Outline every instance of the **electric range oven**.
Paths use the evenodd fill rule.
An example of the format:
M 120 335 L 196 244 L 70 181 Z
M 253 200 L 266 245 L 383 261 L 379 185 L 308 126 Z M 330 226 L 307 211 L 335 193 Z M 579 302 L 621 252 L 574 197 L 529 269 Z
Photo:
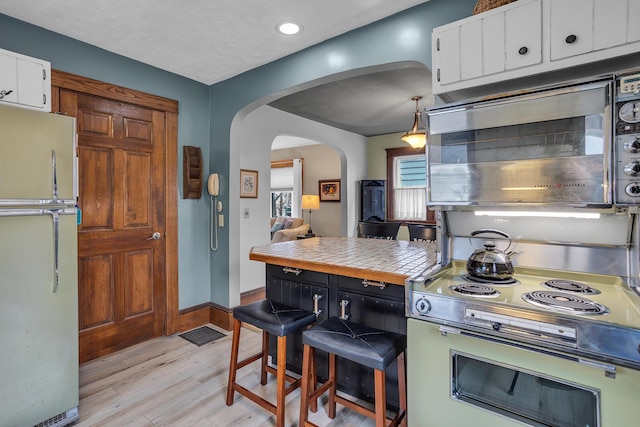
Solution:
M 439 107 L 429 112 L 430 130 L 427 160 L 428 206 L 436 211 L 437 263 L 405 282 L 408 327 L 408 423 L 414 427 L 518 426 L 589 427 L 640 426 L 640 140 L 640 69 L 623 75 L 606 77 L 598 82 L 498 96 L 493 99 Z M 487 274 L 474 268 L 485 255 L 489 260 Z M 496 238 L 479 237 L 478 231 L 499 230 Z
M 637 276 L 637 252 L 629 240 L 637 241 L 637 215 L 626 210 L 605 212 L 597 219 L 557 218 L 514 218 L 506 211 L 491 218 L 472 211 L 438 211 L 439 262 L 406 282 L 408 326 L 408 353 L 409 423 L 413 426 L 515 426 L 520 425 L 566 427 L 628 426 L 640 424 L 640 299 Z M 473 229 L 497 225 L 518 237 L 511 242 L 516 250 L 514 272 L 510 277 L 494 281 L 469 275 L 465 261 L 483 239 L 470 237 Z M 557 236 L 563 233 L 577 237 L 572 243 L 548 242 L 549 233 Z M 506 239 L 490 239 L 496 247 L 507 247 Z M 608 244 L 583 243 L 595 240 Z

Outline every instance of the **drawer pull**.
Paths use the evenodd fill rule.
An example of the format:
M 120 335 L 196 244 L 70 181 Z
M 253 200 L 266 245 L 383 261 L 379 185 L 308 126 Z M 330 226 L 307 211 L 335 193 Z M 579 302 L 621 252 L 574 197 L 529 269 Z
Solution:
M 386 283 L 384 282 L 378 282 L 370 281 L 366 279 L 365 278 L 362 282 L 362 284 L 364 287 L 368 287 L 370 285 L 379 287 L 381 289 L 385 289 L 386 285 Z
M 341 312 L 340 319 L 344 320 L 348 320 L 349 316 L 346 312 L 346 309 L 349 303 L 349 300 L 341 300 L 340 303 L 341 308 Z
M 302 270 L 294 268 L 287 267 L 283 267 L 283 272 L 288 273 L 292 273 L 296 275 L 296 276 L 302 273 Z
M 314 307 L 313 311 L 317 318 L 321 313 L 322 311 L 323 310 L 319 309 L 319 301 L 322 297 L 322 295 L 318 294 L 314 294 L 313 297 L 314 303 Z

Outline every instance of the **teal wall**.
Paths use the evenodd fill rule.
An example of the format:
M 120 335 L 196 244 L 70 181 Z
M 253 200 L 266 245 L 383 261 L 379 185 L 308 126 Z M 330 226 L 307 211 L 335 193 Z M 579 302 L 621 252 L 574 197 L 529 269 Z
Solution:
M 231 122 L 238 113 L 242 115 L 283 95 L 330 80 L 338 80 L 342 74 L 356 73 L 366 67 L 386 64 L 419 62 L 431 68 L 431 32 L 434 27 L 471 15 L 476 0 L 432 0 L 413 8 L 209 87 L 194 81 L 141 63 L 0 14 L 0 48 L 51 61 L 53 68 L 176 100 L 179 104 L 178 138 L 180 171 L 183 145 L 201 146 L 205 159 L 205 170 L 221 173 L 221 199 L 226 206 L 229 201 L 229 174 L 239 172 L 229 170 Z M 179 232 L 179 287 L 180 309 L 209 301 L 224 306 L 229 305 L 229 227 L 219 228 L 219 249 L 215 253 L 209 250 L 208 231 L 209 199 L 206 194 L 199 200 L 182 200 L 180 180 L 180 197 L 178 206 Z
M 284 95 L 334 79 L 338 79 L 341 73 L 347 74 L 364 68 L 386 64 L 420 62 L 431 68 L 431 33 L 433 28 L 471 15 L 476 0 L 432 0 L 426 3 L 340 36 L 211 86 L 210 91 L 210 102 L 212 115 L 211 128 L 211 147 L 210 158 L 211 172 L 217 172 L 226 177 L 239 172 L 229 170 L 229 148 L 232 141 L 230 135 L 231 122 L 237 113 L 246 114 L 252 110 Z M 211 256 L 211 295 L 214 302 L 227 306 L 229 299 L 229 270 L 228 253 L 225 258 L 219 251 Z M 228 247 L 228 227 L 220 230 L 221 247 Z M 229 198 L 226 190 L 221 190 L 221 197 L 228 206 Z M 228 180 L 224 181 L 224 185 L 228 191 Z

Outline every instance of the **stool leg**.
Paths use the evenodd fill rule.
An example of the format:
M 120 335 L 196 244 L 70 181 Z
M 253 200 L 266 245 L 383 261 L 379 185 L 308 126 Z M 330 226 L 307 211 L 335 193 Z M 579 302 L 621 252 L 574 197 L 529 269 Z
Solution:
M 374 370 L 375 394 L 375 417 L 376 427 L 386 427 L 386 400 L 385 377 L 385 370 Z
M 317 368 L 315 354 L 315 348 L 310 347 L 310 381 L 309 394 L 315 393 L 317 384 Z M 318 397 L 312 399 L 310 403 L 310 408 L 313 413 L 316 413 L 318 408 Z
M 307 345 L 303 345 L 302 373 L 301 392 L 300 410 L 299 427 L 304 427 L 308 419 L 309 396 L 315 387 L 310 385 L 311 379 L 311 372 L 310 372 L 312 363 L 311 360 L 311 348 Z
M 336 399 L 335 401 L 336 394 L 337 380 L 337 376 L 336 355 L 330 352 L 329 357 L 329 381 L 331 381 L 331 386 L 329 389 L 328 412 L 328 416 L 330 419 L 334 419 L 336 415 Z
M 234 322 L 232 342 L 230 361 L 229 375 L 227 391 L 226 405 L 229 406 L 233 405 L 234 395 L 234 384 L 235 386 L 237 368 L 240 338 L 241 323 L 242 322 L 236 319 Z
M 407 427 L 407 412 L 406 414 L 407 406 L 406 386 L 405 355 L 404 350 L 397 358 L 398 372 L 399 401 L 399 412 L 404 412 L 404 416 L 400 425 L 404 427 Z
M 285 390 L 286 384 L 285 380 L 286 370 L 286 336 L 278 336 L 277 341 L 277 392 L 276 415 L 276 427 L 284 427 L 285 415 Z
M 266 386 L 267 382 L 267 371 L 266 369 L 268 361 L 269 345 L 269 333 L 263 330 L 262 337 L 262 350 L 261 373 L 261 384 Z

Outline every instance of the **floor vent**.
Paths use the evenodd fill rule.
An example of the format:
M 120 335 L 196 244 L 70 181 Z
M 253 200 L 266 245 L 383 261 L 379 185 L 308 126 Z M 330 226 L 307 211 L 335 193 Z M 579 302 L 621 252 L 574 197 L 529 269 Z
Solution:
M 179 335 L 182 338 L 198 346 L 202 346 L 203 345 L 214 341 L 225 336 L 226 335 L 205 326 L 198 328 Z
M 76 407 L 57 415 L 36 425 L 35 427 L 60 427 L 65 426 L 75 421 L 79 418 L 79 413 L 77 407 Z

